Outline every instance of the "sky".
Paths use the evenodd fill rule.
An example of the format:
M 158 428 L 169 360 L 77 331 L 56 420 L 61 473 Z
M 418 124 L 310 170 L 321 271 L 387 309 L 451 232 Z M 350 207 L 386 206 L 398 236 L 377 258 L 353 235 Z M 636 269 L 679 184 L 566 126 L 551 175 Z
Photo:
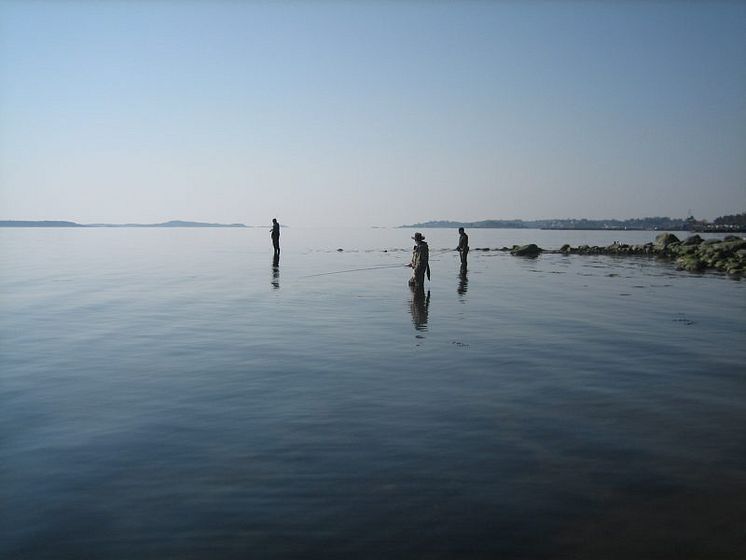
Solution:
M 264 225 L 274 217 L 288 226 L 394 226 L 432 220 L 673 217 L 709 218 L 746 211 L 746 2 L 354 1 L 34 1 L 0 0 L 0 219 L 58 219 L 89 223 L 158 222 L 174 219 Z

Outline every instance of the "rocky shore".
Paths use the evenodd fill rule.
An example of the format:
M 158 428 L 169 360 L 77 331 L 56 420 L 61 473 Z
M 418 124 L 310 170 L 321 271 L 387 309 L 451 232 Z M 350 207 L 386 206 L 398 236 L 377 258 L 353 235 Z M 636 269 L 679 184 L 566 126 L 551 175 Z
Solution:
M 709 239 L 705 240 L 698 235 L 693 235 L 681 241 L 672 233 L 661 233 L 652 243 L 630 245 L 616 242 L 608 246 L 598 246 L 582 245 L 574 247 L 567 244 L 558 250 L 545 250 L 534 244 L 516 245 L 511 248 L 503 247 L 501 251 L 509 251 L 513 256 L 535 257 L 542 253 L 553 253 L 587 255 L 631 256 L 643 256 L 660 258 L 675 261 L 677 269 L 695 272 L 703 272 L 709 270 L 716 270 L 740 277 L 746 275 L 746 240 L 730 234 L 722 239 Z

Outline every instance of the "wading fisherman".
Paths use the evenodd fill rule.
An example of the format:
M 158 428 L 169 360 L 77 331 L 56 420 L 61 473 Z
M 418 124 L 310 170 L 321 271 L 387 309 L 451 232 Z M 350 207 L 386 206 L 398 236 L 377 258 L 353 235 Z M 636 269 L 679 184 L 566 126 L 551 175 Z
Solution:
M 412 261 L 409 265 L 413 270 L 413 275 L 409 282 L 410 286 L 423 286 L 425 273 L 430 280 L 429 259 L 429 250 L 428 245 L 424 240 L 424 236 L 418 232 L 412 237 L 416 243 L 413 249 Z
M 279 256 L 280 252 L 279 237 L 280 239 L 280 226 L 275 217 L 272 220 L 273 223 L 271 231 L 271 237 L 273 245 L 274 251 L 274 256 Z
M 460 252 L 461 266 L 462 269 L 466 269 L 467 265 L 467 256 L 469 251 L 468 240 L 468 236 L 465 232 L 463 226 L 458 229 L 459 233 L 459 241 L 457 249 Z

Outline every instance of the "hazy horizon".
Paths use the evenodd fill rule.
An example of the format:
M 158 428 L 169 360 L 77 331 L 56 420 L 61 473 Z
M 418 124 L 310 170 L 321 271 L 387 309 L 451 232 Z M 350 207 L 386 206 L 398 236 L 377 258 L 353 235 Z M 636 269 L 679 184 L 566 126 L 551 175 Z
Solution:
M 680 219 L 684 220 L 688 216 L 638 216 L 623 218 L 610 217 L 592 218 L 585 216 L 573 216 L 569 217 L 549 217 L 530 219 L 518 218 L 508 218 L 504 219 L 486 218 L 478 220 L 461 220 L 455 219 L 421 220 L 399 224 L 387 225 L 371 224 L 339 225 L 331 224 L 299 225 L 280 222 L 281 227 L 368 227 L 391 228 L 424 227 L 420 224 L 444 222 L 471 224 L 493 221 L 510 221 L 530 223 L 536 222 L 581 220 L 600 221 L 615 221 L 640 220 L 660 218 Z M 268 227 L 272 224 L 239 222 L 224 222 L 200 219 L 185 220 L 177 217 L 153 222 L 137 220 L 128 220 L 120 222 L 110 222 L 100 221 L 82 222 L 61 218 L 30 220 L 0 217 L 0 222 L 67 222 L 85 226 L 140 226 L 159 225 L 177 222 L 224 226 L 243 226 L 249 228 L 257 228 Z M 735 214 L 741 214 L 746 212 L 735 212 Z
M 66 220 L 81 223 L 156 223 L 174 220 L 261 225 L 277 219 L 293 226 L 394 226 L 440 220 L 624 219 L 659 216 L 712 219 L 746 209 L 746 4 L 731 2 L 642 3 L 536 2 L 178 2 L 24 2 L 0 1 L 0 218 L 10 220 Z

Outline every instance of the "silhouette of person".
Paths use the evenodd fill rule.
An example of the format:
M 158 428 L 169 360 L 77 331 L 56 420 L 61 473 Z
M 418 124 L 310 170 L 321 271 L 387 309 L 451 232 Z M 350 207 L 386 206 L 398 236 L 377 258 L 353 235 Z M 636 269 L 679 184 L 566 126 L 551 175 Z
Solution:
M 273 223 L 271 233 L 271 237 L 273 245 L 274 250 L 274 254 L 279 256 L 280 252 L 279 237 L 280 239 L 280 226 L 275 217 L 272 220 Z
M 274 254 L 272 262 L 272 284 L 273 288 L 278 289 L 280 288 L 279 281 L 279 251 Z
M 425 237 L 421 233 L 417 232 L 412 238 L 416 243 L 413 249 L 412 261 L 409 265 L 413 270 L 413 275 L 409 282 L 410 285 L 419 286 L 424 286 L 424 277 L 427 272 L 428 279 L 430 279 L 429 258 L 429 249 L 428 244 L 424 241 Z
M 428 315 L 428 311 L 430 299 L 430 290 L 425 294 L 424 286 L 421 284 L 414 284 L 410 286 L 413 295 L 410 304 L 410 311 L 415 329 L 418 331 L 427 331 Z
M 457 250 L 459 251 L 460 255 L 461 262 L 461 266 L 464 270 L 467 265 L 467 256 L 469 251 L 468 240 L 468 236 L 465 232 L 463 226 L 458 229 L 459 233 L 459 241 Z

